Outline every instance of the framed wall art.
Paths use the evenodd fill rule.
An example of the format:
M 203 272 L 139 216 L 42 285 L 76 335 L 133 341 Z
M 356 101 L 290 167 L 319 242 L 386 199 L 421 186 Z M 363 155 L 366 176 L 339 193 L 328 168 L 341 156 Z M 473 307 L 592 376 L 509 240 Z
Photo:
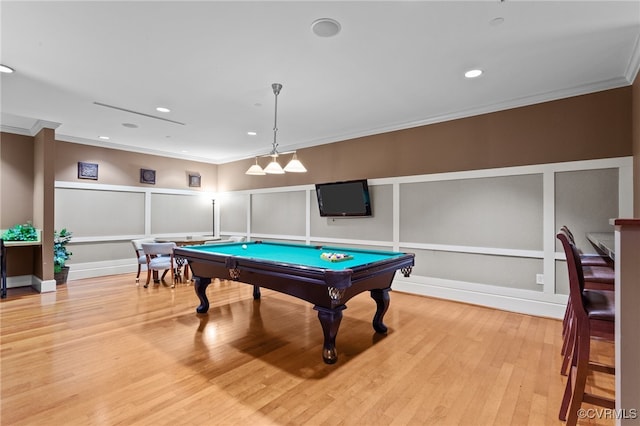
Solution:
M 190 173 L 189 176 L 189 187 L 200 187 L 201 185 L 201 178 L 200 174 L 194 174 Z
M 78 179 L 87 179 L 98 180 L 98 164 L 94 163 L 82 162 L 78 162 Z
M 141 183 L 150 184 L 155 184 L 156 182 L 156 172 L 155 170 L 147 169 L 140 169 L 140 181 Z

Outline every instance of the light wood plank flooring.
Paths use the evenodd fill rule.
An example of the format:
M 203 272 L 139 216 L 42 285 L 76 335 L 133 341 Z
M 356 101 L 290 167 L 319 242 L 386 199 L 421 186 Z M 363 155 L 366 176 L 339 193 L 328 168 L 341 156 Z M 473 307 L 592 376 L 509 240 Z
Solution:
M 385 336 L 376 335 L 370 324 L 376 305 L 366 292 L 348 302 L 337 340 L 338 364 L 324 365 L 321 356 L 322 334 L 317 315 L 310 304 L 263 288 L 262 301 L 252 300 L 252 286 L 226 281 L 216 281 L 207 289 L 212 304 L 207 316 L 194 313 L 198 302 L 191 285 L 180 284 L 174 289 L 160 285 L 147 289 L 135 285 L 134 274 L 71 281 L 54 293 L 38 294 L 29 289 L 10 289 L 8 299 L 1 301 L 1 425 L 443 425 L 560 425 L 557 414 L 566 378 L 560 376 L 561 321 L 394 292 L 385 320 L 390 332 Z M 597 391 L 613 394 L 613 379 L 603 376 L 590 381 Z M 600 342 L 594 347 L 602 362 L 612 362 L 613 347 Z M 613 420 L 582 420 L 580 424 L 613 425 Z

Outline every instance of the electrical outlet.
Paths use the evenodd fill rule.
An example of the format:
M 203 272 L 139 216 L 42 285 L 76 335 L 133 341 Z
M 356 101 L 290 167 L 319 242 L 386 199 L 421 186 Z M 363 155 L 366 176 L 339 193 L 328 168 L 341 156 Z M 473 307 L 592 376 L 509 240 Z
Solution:
M 536 283 L 542 285 L 544 284 L 544 275 L 542 274 L 536 274 Z

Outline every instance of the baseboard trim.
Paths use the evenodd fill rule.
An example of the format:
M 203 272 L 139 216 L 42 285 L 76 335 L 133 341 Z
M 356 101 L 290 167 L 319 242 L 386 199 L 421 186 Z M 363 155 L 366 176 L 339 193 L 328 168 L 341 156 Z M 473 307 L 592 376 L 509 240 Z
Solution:
M 34 282 L 32 285 L 33 288 L 40 293 L 57 292 L 57 284 L 55 280 L 41 280 L 37 277 L 34 277 Z
M 34 285 L 36 277 L 32 275 L 24 275 L 20 276 L 15 276 L 7 277 L 7 288 L 9 289 L 11 288 L 26 287 Z
M 566 296 L 560 295 L 533 295 L 529 298 L 524 295 L 509 294 L 500 287 L 491 287 L 492 291 L 487 291 L 487 285 L 477 285 L 483 289 L 457 288 L 453 286 L 447 286 L 440 283 L 422 283 L 396 278 L 391 288 L 395 291 L 449 300 L 513 312 L 542 317 L 558 319 L 563 318 L 566 305 Z
M 23 287 L 31 287 L 40 293 L 52 292 L 56 291 L 56 280 L 42 280 L 38 277 L 33 275 L 23 275 L 21 276 L 17 276 L 7 277 L 7 289 Z
M 73 280 L 91 278 L 112 275 L 131 273 L 137 272 L 138 265 L 135 259 L 130 259 L 122 259 L 107 261 L 103 261 L 80 263 L 73 263 L 67 264 L 70 268 L 68 280 Z M 146 265 L 142 265 L 141 270 L 141 275 L 146 273 Z
M 131 269 L 123 266 L 121 267 L 116 267 L 85 270 L 70 272 L 69 275 L 69 280 L 74 280 L 90 278 L 112 275 L 124 274 L 127 273 L 136 272 L 137 269 Z

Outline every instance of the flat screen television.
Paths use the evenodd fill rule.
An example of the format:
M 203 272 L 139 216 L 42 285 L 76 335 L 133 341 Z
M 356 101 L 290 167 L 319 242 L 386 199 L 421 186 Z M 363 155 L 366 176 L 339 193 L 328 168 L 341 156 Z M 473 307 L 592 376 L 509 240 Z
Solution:
M 366 179 L 316 184 L 316 191 L 320 215 L 323 217 L 347 217 L 372 216 L 371 201 L 367 181 Z

